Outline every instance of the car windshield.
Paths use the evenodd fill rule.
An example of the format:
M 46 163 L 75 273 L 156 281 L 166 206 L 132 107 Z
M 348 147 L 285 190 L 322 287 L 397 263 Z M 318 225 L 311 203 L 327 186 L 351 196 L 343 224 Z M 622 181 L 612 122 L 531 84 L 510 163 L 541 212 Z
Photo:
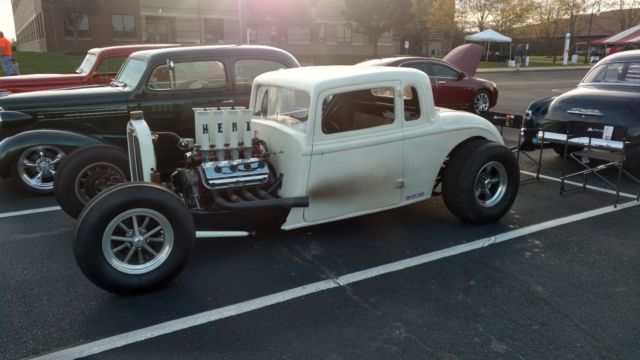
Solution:
M 89 53 L 88 53 L 80 65 L 76 70 L 76 73 L 83 74 L 88 74 L 95 63 L 96 61 L 97 56 L 95 54 Z
M 581 84 L 608 84 L 629 85 L 640 86 L 640 62 L 637 61 L 633 62 L 618 62 L 598 65 L 587 74 Z
M 136 87 L 146 67 L 146 62 L 142 60 L 138 59 L 131 59 L 130 57 L 122 67 L 120 71 L 116 77 L 114 83 L 125 86 L 130 87 Z
M 301 132 L 305 132 L 309 113 L 310 103 L 310 97 L 307 92 L 294 89 L 276 86 L 268 86 L 264 85 L 257 88 L 253 112 L 254 118 L 271 120 L 288 126 Z

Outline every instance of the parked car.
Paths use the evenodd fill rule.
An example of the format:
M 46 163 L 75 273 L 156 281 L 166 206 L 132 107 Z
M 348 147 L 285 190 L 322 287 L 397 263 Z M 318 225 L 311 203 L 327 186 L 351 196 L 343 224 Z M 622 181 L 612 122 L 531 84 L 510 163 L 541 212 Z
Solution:
M 80 65 L 74 72 L 62 74 L 35 74 L 6 77 L 0 77 L 0 95 L 7 95 L 11 93 L 17 93 L 40 90 L 52 89 L 101 84 L 108 84 L 114 78 L 123 62 L 131 53 L 142 50 L 169 47 L 179 45 L 165 44 L 140 44 L 136 45 L 124 45 L 90 49 Z
M 485 113 L 497 104 L 498 96 L 498 89 L 495 83 L 474 76 L 480 63 L 483 49 L 479 44 L 465 44 L 454 49 L 441 60 L 433 58 L 403 56 L 369 60 L 355 65 L 366 65 L 393 66 L 415 68 L 429 75 L 436 106 L 455 109 L 467 110 L 479 114 Z
M 132 182 L 117 185 L 105 190 L 90 201 L 80 215 L 75 232 L 74 251 L 77 262 L 84 274 L 98 286 L 115 293 L 129 293 L 151 290 L 164 285 L 179 272 L 191 252 L 195 237 L 238 236 L 257 229 L 259 217 L 269 216 L 278 219 L 277 225 L 286 230 L 330 222 L 416 203 L 429 199 L 440 185 L 445 204 L 454 215 L 467 222 L 481 224 L 497 221 L 509 210 L 517 194 L 519 183 L 519 167 L 514 154 L 505 146 L 497 129 L 485 119 L 470 113 L 435 108 L 428 77 L 424 73 L 411 69 L 378 67 L 328 66 L 290 69 L 262 74 L 254 80 L 250 110 L 201 110 L 196 117 L 191 139 L 182 139 L 184 158 L 175 164 L 170 180 L 158 181 L 155 169 L 153 135 L 145 121 L 146 113 L 134 112 L 127 128 Z
M 168 48 L 147 50 L 134 53 L 129 57 L 114 80 L 107 86 L 31 92 L 0 97 L 1 117 L 0 138 L 0 176 L 14 178 L 23 188 L 36 193 L 52 193 L 55 170 L 66 153 L 80 146 L 104 143 L 126 148 L 125 130 L 130 111 L 142 109 L 151 128 L 157 131 L 171 131 L 183 136 L 190 136 L 193 132 L 193 108 L 204 107 L 230 106 L 242 107 L 248 105 L 252 79 L 260 73 L 283 68 L 298 67 L 299 63 L 291 54 L 276 48 L 261 46 L 232 46 L 228 45 Z
M 640 50 L 631 50 L 617 53 L 606 57 L 598 62 L 584 77 L 577 88 L 555 97 L 549 97 L 532 102 L 528 107 L 524 117 L 526 127 L 535 128 L 541 127 L 547 130 L 565 134 L 568 121 L 584 121 L 626 126 L 629 134 L 628 140 L 633 143 L 640 144 Z M 640 151 L 639 146 L 628 146 L 628 159 L 633 164 L 640 164 Z M 534 136 L 528 138 L 523 145 L 523 149 L 532 149 L 539 145 L 538 137 Z M 558 154 L 564 154 L 564 143 L 551 143 Z

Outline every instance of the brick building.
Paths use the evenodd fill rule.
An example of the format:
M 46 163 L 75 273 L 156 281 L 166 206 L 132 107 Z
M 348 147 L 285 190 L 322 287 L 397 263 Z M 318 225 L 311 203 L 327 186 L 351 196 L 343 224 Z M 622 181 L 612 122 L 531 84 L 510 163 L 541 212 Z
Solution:
M 244 0 L 99 0 L 100 10 L 96 14 L 85 14 L 75 36 L 64 20 L 69 14 L 62 13 L 42 0 L 12 0 L 12 4 L 19 51 L 75 51 L 82 52 L 93 47 L 143 42 L 164 42 L 189 44 L 244 43 L 253 43 L 279 46 L 302 58 L 318 54 L 347 56 L 371 54 L 372 48 L 367 35 L 356 33 L 342 15 L 345 8 L 344 0 L 317 0 L 311 10 L 314 21 L 309 27 L 289 26 L 285 41 L 275 41 L 268 29 L 255 28 L 246 22 L 246 9 L 243 5 Z M 380 57 L 398 53 L 401 48 L 400 42 L 387 32 L 379 41 L 378 50 Z M 429 53 L 438 54 L 444 53 L 451 48 L 451 40 L 439 37 L 436 32 L 436 38 L 430 40 Z M 453 1 L 451 1 L 451 15 L 453 19 Z

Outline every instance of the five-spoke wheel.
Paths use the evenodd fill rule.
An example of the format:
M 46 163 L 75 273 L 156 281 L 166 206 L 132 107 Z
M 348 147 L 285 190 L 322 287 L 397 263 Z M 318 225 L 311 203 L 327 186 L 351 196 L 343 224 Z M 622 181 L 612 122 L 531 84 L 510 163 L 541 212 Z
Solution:
M 519 169 L 517 161 L 512 152 L 503 145 L 485 140 L 478 139 L 467 141 L 454 150 L 444 169 L 442 184 L 443 199 L 449 210 L 463 221 L 480 224 L 494 222 L 500 219 L 510 208 L 514 201 L 518 191 L 519 183 Z
M 474 192 L 476 200 L 481 207 L 489 207 L 493 206 L 500 201 L 506 192 L 508 181 L 508 177 L 506 169 L 502 163 L 495 161 L 491 161 L 483 166 L 477 174 L 474 188 Z
M 48 194 L 53 191 L 54 181 L 57 166 L 66 154 L 58 147 L 50 145 L 40 145 L 28 148 L 19 155 L 14 165 L 13 172 L 13 176 L 19 185 L 31 192 L 41 194 Z

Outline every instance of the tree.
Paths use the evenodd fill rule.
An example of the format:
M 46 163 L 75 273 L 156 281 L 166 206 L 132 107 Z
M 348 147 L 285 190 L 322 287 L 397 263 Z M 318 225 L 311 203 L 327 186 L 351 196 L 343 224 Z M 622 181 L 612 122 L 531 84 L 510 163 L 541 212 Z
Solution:
M 442 34 L 442 38 L 451 38 L 455 31 L 454 17 L 455 9 L 453 1 L 437 0 L 411 0 L 412 9 L 411 13 L 414 15 L 412 20 L 413 28 L 415 32 L 414 37 L 419 38 L 421 43 L 425 46 L 428 52 L 430 38 L 431 34 L 436 32 Z
M 79 29 L 85 17 L 88 16 L 99 13 L 101 9 L 98 0 L 43 0 L 43 6 L 47 7 L 63 15 L 62 17 L 66 28 L 70 28 L 72 30 L 74 46 L 75 50 L 77 42 Z
M 605 3 L 610 8 L 616 9 L 621 31 L 625 30 L 630 27 L 636 25 L 640 22 L 640 0 L 610 0 Z
M 571 35 L 572 42 L 578 32 L 580 25 L 580 14 L 584 13 L 587 9 L 587 0 L 560 0 L 555 3 L 564 11 L 564 15 L 568 17 L 568 31 Z
M 374 57 L 378 57 L 378 42 L 383 34 L 390 31 L 400 23 L 407 20 L 407 15 L 411 9 L 411 5 L 409 1 L 405 0 L 400 1 L 396 0 L 345 0 L 346 10 L 343 11 L 343 16 L 349 21 L 355 25 L 356 31 L 363 34 L 368 34 L 370 43 L 372 43 Z
M 534 26 L 535 32 L 535 37 L 546 43 L 545 48 L 550 50 L 553 55 L 553 61 L 555 64 L 558 49 L 557 48 L 557 38 L 561 31 L 561 27 L 560 23 L 564 13 L 562 7 L 558 6 L 557 0 L 539 0 L 537 3 L 537 10 L 535 11 L 537 24 Z
M 461 22 L 463 28 L 467 31 L 482 31 L 488 28 L 489 23 L 491 16 L 495 11 L 496 3 L 494 0 L 459 0 L 457 10 L 459 14 L 457 17 L 457 21 Z
M 516 35 L 516 32 L 529 22 L 536 8 L 535 3 L 530 0 L 495 0 L 493 5 L 492 24 L 496 31 L 506 33 L 512 36 Z
M 315 2 L 315 0 L 298 0 L 294 1 L 284 0 L 272 0 L 268 1 L 260 0 L 246 0 L 247 18 L 251 27 L 269 29 L 273 41 L 274 39 L 278 46 L 286 43 L 289 26 L 297 26 L 309 28 L 311 30 L 311 24 L 313 24 L 313 20 L 309 10 Z

